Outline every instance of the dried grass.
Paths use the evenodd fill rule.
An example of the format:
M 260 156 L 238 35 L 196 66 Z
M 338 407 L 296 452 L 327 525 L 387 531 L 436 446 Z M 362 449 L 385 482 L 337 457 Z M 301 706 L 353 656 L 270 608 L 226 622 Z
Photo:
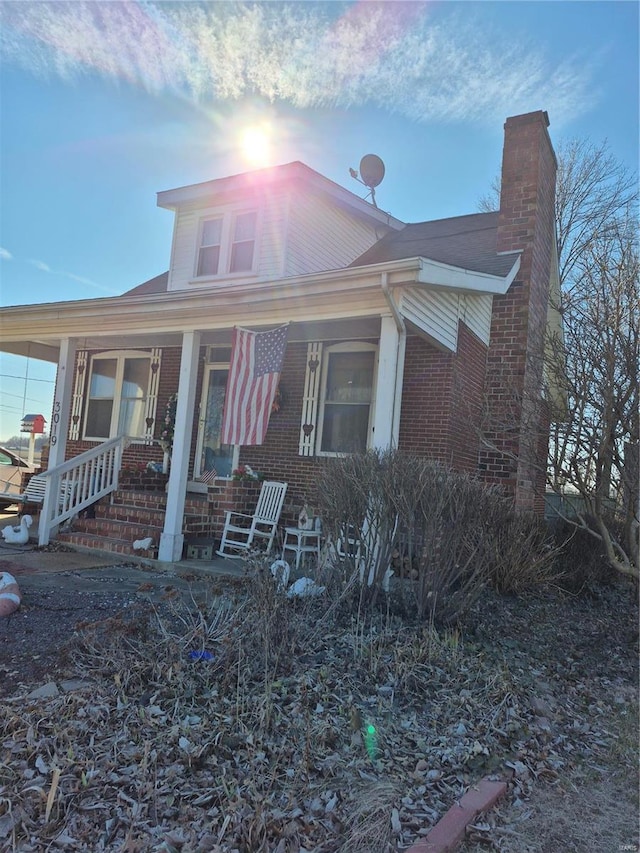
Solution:
M 52 698 L 8 701 L 0 713 L 0 849 L 27 851 L 110 851 L 221 853 L 366 851 L 377 853 L 410 844 L 425 827 L 436 821 L 470 783 L 514 755 L 531 778 L 558 771 L 578 747 L 563 735 L 553 742 L 537 725 L 520 669 L 498 663 L 456 632 L 438 630 L 434 624 L 412 627 L 387 613 L 364 614 L 346 608 L 340 584 L 335 597 L 292 602 L 276 590 L 267 568 L 257 563 L 244 591 L 234 597 L 170 602 L 131 621 L 123 617 L 86 627 L 71 649 L 76 673 L 90 685 Z M 572 718 L 565 731 L 576 731 L 586 746 L 603 737 L 577 699 L 562 695 Z M 519 791 L 527 790 L 523 770 Z

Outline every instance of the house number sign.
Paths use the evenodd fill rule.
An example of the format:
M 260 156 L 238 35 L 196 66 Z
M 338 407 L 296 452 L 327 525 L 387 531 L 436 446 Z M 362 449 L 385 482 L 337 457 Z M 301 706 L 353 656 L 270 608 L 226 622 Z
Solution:
M 61 404 L 59 400 L 55 400 L 54 403 L 52 418 L 52 422 L 50 430 L 50 445 L 54 446 L 57 442 L 58 425 L 60 421 Z

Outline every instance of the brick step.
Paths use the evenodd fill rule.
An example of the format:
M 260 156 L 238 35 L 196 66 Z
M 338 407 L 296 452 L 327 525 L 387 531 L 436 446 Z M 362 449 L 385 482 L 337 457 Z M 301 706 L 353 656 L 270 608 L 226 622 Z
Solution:
M 164 511 L 166 507 L 167 499 L 166 493 L 162 492 L 148 492 L 128 490 L 115 490 L 110 497 L 110 503 L 114 505 L 152 509 Z
M 120 506 L 145 508 L 164 512 L 166 508 L 167 497 L 165 492 L 148 492 L 129 490 L 115 490 L 110 497 L 110 504 Z M 189 493 L 185 500 L 185 513 L 206 514 L 210 509 L 207 496 Z
M 163 529 L 162 525 L 156 525 L 142 524 L 135 521 L 123 521 L 97 517 L 80 519 L 73 522 L 71 533 L 80 533 L 95 537 L 103 537 L 123 539 L 131 543 L 136 540 L 151 536 L 157 544 Z
M 72 545 L 123 554 L 135 554 L 156 559 L 161 534 L 164 526 L 166 503 L 166 493 L 128 489 L 120 489 L 93 506 L 94 518 L 81 516 L 74 520 L 72 530 L 58 534 L 58 539 Z M 209 503 L 205 495 L 191 495 L 186 498 L 182 529 L 186 540 L 203 537 L 211 538 L 213 529 Z M 134 552 L 132 542 L 149 537 L 153 538 L 154 548 L 147 552 Z
M 154 540 L 153 547 L 147 551 L 135 551 L 132 547 L 132 540 L 103 536 L 97 536 L 89 532 L 73 531 L 58 534 L 57 541 L 65 542 L 73 547 L 86 548 L 111 553 L 121 554 L 125 556 L 133 556 L 144 557 L 157 560 L 159 539 Z
M 163 527 L 165 514 L 163 510 L 144 508 L 121 504 L 99 503 L 94 508 L 94 514 L 96 519 L 114 522 L 130 522 L 142 525 L 156 526 Z M 78 523 L 82 522 L 84 518 L 79 518 Z

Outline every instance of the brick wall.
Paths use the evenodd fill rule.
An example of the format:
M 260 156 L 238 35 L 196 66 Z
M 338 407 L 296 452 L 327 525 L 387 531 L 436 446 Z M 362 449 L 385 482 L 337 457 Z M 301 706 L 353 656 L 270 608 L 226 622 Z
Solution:
M 409 336 L 407 340 L 399 441 L 399 445 L 402 450 L 445 463 L 461 471 L 476 472 L 478 463 L 480 416 L 483 395 L 487 348 L 469 329 L 464 323 L 460 321 L 458 329 L 458 348 L 456 353 L 442 351 L 418 336 Z
M 450 352 L 440 350 L 422 338 L 409 335 L 407 339 L 399 438 L 399 446 L 402 450 L 449 464 L 453 462 L 451 456 L 450 435 L 454 356 Z
M 450 425 L 450 438 L 453 466 L 456 470 L 477 473 L 479 458 L 481 419 L 486 369 L 487 347 L 463 322 L 459 322 L 458 331 L 458 349 L 453 361 L 453 380 Z
M 490 447 L 480 450 L 480 468 L 485 480 L 501 483 L 512 494 L 519 509 L 535 509 L 540 503 L 541 470 L 547 465 L 544 450 L 548 440 L 548 424 L 542 401 L 543 342 L 545 330 L 555 222 L 554 213 L 556 162 L 547 130 L 548 120 L 544 112 L 537 112 L 507 119 L 503 154 L 501 195 L 497 245 L 497 252 L 522 251 L 520 270 L 508 293 L 494 298 L 486 387 L 490 421 L 485 436 Z

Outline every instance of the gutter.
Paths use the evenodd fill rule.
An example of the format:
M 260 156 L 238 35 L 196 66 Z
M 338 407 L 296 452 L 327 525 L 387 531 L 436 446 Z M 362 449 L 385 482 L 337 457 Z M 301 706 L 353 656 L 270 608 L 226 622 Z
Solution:
M 390 290 L 388 282 L 388 272 L 381 272 L 381 289 L 394 319 L 398 333 L 398 339 L 396 353 L 396 367 L 395 371 L 392 420 L 391 431 L 392 443 L 397 449 L 399 442 L 399 433 L 404 367 L 406 343 L 406 327 L 404 319 Z
M 394 300 L 389 288 L 388 281 L 388 274 L 386 271 L 381 273 L 381 288 L 395 321 L 398 332 L 402 335 L 406 335 L 406 327 L 403 318 L 397 305 Z

